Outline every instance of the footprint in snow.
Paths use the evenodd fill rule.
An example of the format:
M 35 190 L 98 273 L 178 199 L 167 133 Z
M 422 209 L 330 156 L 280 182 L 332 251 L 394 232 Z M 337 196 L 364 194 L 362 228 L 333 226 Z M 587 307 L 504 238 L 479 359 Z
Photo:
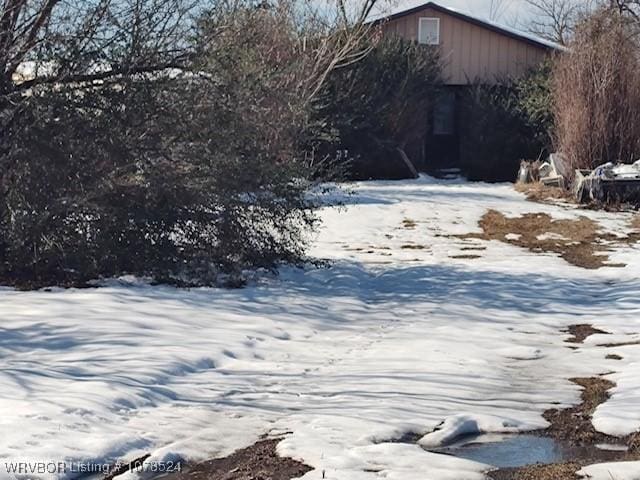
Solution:
M 528 347 L 523 346 L 519 347 L 511 347 L 502 349 L 497 352 L 504 357 L 509 358 L 515 360 L 535 360 L 543 358 L 545 356 L 543 350 L 533 347 Z

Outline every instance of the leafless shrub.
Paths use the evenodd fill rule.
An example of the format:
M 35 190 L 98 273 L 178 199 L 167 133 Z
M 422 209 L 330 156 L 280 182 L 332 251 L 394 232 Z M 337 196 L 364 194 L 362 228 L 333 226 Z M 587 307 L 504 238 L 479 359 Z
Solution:
M 630 162 L 640 157 L 640 52 L 636 24 L 613 9 L 602 9 L 580 24 L 568 52 L 559 56 L 554 66 L 553 79 L 554 112 L 556 131 L 556 149 L 563 152 L 573 168 L 591 168 L 606 162 Z
M 610 8 L 615 10 L 622 15 L 629 17 L 636 22 L 640 22 L 640 0 L 608 0 L 609 6 Z
M 531 9 L 534 14 L 532 19 L 527 26 L 529 30 L 545 39 L 564 45 L 570 41 L 577 23 L 597 7 L 601 0 L 523 0 Z

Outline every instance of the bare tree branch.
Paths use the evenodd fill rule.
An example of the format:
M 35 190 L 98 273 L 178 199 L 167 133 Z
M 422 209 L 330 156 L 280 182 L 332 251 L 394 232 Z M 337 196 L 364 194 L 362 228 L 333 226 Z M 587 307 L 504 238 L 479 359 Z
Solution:
M 504 15 L 506 10 L 511 4 L 513 0 L 491 0 L 489 7 L 489 18 L 492 20 L 497 21 L 501 19 Z
M 189 48 L 189 29 L 193 26 L 189 15 L 205 2 L 201 0 L 65 0 L 5 0 L 0 7 L 0 93 L 40 83 L 73 82 L 79 79 L 102 79 L 108 76 L 162 69 L 180 62 Z M 26 78 L 17 78 L 22 86 L 16 87 L 16 71 L 30 64 L 31 68 Z
M 589 12 L 598 5 L 598 0 L 523 0 L 532 8 L 532 12 L 535 16 L 528 26 L 529 30 L 545 39 L 564 45 L 568 44 L 577 21 L 585 14 Z

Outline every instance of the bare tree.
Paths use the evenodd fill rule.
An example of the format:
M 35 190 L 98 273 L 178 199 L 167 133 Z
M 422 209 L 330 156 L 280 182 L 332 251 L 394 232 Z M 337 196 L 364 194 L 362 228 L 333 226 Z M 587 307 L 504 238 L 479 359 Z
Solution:
M 504 15 L 507 8 L 511 5 L 513 0 L 491 0 L 489 7 L 489 19 L 495 21 L 500 20 Z
M 636 21 L 640 21 L 640 0 L 609 0 L 609 6 L 617 10 L 621 15 L 627 15 L 631 17 Z
M 310 90 L 309 99 L 316 96 L 332 70 L 347 66 L 360 60 L 370 52 L 375 45 L 376 37 L 373 32 L 377 27 L 367 21 L 379 0 L 363 0 L 354 8 L 349 5 L 346 0 L 337 0 L 335 14 L 326 16 L 326 9 L 319 10 L 312 6 L 314 2 L 306 3 L 306 22 L 308 31 L 321 31 L 322 40 L 315 42 L 315 64 L 309 79 L 315 82 L 315 87 Z
M 188 22 L 187 17 L 197 5 L 197 0 L 5 0 L 0 9 L 0 93 L 18 89 L 23 90 L 41 83 L 65 83 L 104 79 L 116 75 L 154 71 L 172 66 L 182 66 L 186 59 Z
M 192 36 L 192 15 L 211 5 L 209 1 L 201 0 L 1 0 L 5 2 L 0 7 L 0 94 L 13 90 L 25 90 L 41 83 L 75 83 L 102 80 L 116 76 L 153 72 L 169 68 L 185 68 L 192 53 L 188 39 Z M 313 2 L 296 3 L 297 12 L 308 20 L 313 17 L 318 34 L 323 36 L 316 51 L 317 71 L 313 78 L 318 80 L 317 90 L 330 70 L 357 60 L 367 53 L 364 40 L 370 29 L 366 22 L 377 0 L 365 0 L 354 7 L 345 0 L 337 0 L 332 8 L 314 6 Z M 271 2 L 279 8 L 286 2 Z
M 523 0 L 532 8 L 532 12 L 535 16 L 528 26 L 529 30 L 545 39 L 564 45 L 568 43 L 574 30 L 577 21 L 586 13 L 592 11 L 595 6 L 599 3 L 598 0 Z

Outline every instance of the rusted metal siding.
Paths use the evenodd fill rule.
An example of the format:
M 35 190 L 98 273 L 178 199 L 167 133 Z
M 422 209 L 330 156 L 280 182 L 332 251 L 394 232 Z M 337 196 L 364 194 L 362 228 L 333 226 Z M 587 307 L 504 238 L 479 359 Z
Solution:
M 440 47 L 444 64 L 444 72 L 448 85 L 466 85 L 476 80 L 486 83 L 494 83 L 500 79 L 520 76 L 529 68 L 537 65 L 549 54 L 548 49 L 480 26 L 428 7 L 418 12 L 390 20 L 382 25 L 385 34 L 396 34 L 407 39 L 417 41 L 419 19 L 423 17 L 440 18 Z

